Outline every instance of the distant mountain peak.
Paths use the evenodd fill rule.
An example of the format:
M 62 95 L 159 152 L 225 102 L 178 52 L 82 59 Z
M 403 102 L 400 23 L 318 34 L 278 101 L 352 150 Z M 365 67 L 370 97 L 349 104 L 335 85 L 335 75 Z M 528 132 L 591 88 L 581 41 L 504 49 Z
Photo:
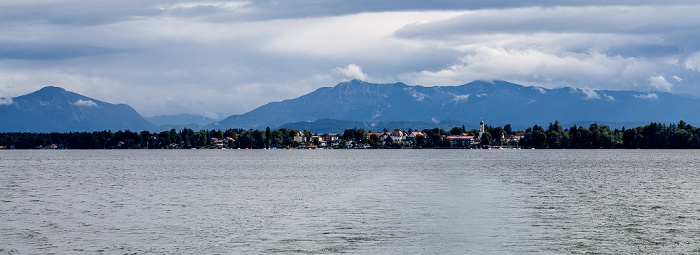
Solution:
M 48 86 L 26 95 L 10 99 L 11 104 L 0 104 L 0 132 L 65 132 L 113 130 L 149 130 L 155 127 L 147 121 L 128 105 L 122 104 L 112 104 L 93 99 L 55 86 Z
M 352 87 L 366 85 L 370 83 L 357 79 L 353 79 L 353 80 L 341 82 L 336 85 L 335 87 L 337 88 Z
M 398 85 L 409 86 L 402 82 L 390 83 L 373 83 L 357 79 L 353 79 L 353 80 L 341 82 L 336 85 L 335 87 L 339 87 L 356 86 L 360 85 L 363 86 L 372 85 L 370 86 L 385 85 Z
M 64 88 L 53 86 L 46 86 L 37 91 L 38 92 L 58 92 L 67 91 Z

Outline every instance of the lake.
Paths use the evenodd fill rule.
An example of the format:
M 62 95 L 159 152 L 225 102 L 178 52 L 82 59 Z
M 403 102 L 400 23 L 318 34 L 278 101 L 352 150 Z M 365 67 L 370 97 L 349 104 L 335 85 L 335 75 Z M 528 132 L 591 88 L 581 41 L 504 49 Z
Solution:
M 700 151 L 690 150 L 427 150 L 52 150 L 0 150 L 0 254 L 145 254 L 253 254 L 268 253 L 337 254 L 528 254 L 596 253 L 609 254 L 659 253 L 664 254 L 700 253 Z

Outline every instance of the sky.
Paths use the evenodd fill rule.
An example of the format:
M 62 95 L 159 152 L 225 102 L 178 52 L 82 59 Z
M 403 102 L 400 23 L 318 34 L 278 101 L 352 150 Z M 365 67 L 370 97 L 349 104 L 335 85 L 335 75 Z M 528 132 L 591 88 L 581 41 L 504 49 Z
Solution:
M 457 86 L 476 80 L 503 80 L 524 85 L 548 88 L 573 87 L 588 90 L 630 90 L 644 92 L 671 92 L 700 98 L 700 6 L 700 2 L 687 0 L 586 0 L 397 1 L 344 1 L 310 0 L 260 1 L 25 0 L 21 1 L 0 0 L 0 104 L 12 103 L 9 98 L 30 93 L 46 86 L 55 86 L 106 102 L 129 104 L 144 116 L 190 113 L 216 118 L 245 113 L 269 102 L 291 99 L 351 79 L 380 83 L 402 82 L 411 85 L 434 86 Z

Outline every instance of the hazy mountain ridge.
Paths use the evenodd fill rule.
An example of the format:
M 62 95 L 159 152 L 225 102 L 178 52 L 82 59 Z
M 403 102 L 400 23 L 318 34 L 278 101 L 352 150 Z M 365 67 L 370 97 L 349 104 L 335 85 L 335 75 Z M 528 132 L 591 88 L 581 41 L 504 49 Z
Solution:
M 385 129 L 392 131 L 397 128 L 404 130 L 412 129 L 417 130 L 432 129 L 437 127 L 448 130 L 452 128 L 465 125 L 469 127 L 474 126 L 478 127 L 478 123 L 469 123 L 475 125 L 470 125 L 461 121 L 445 120 L 437 122 L 398 121 L 385 121 L 373 122 L 369 121 L 365 122 L 359 121 L 350 121 L 327 119 L 321 119 L 311 122 L 299 122 L 283 124 L 280 128 L 287 128 L 299 130 L 309 130 L 316 133 L 343 133 L 345 129 L 358 128 L 362 128 L 367 131 L 380 132 Z
M 112 130 L 149 130 L 155 128 L 132 108 L 125 104 L 112 104 L 100 101 L 55 87 L 45 87 L 37 91 L 26 95 L 13 98 L 0 105 L 0 132 L 70 132 Z
M 422 86 L 409 86 L 403 83 L 387 84 L 377 84 L 355 80 L 341 83 L 333 87 L 324 87 L 301 97 L 267 104 L 245 114 L 232 116 L 206 127 L 211 128 L 254 128 L 277 127 L 287 123 L 313 122 L 320 119 L 367 122 L 393 121 L 438 122 L 444 120 L 453 120 L 468 123 L 477 123 L 483 117 L 490 125 L 504 125 L 509 123 L 515 126 L 543 125 L 558 119 L 561 123 L 574 123 L 586 120 L 606 120 L 619 123 L 630 122 L 676 122 L 680 120 L 695 122 L 700 119 L 700 111 L 693 110 L 700 106 L 700 100 L 681 95 L 661 92 L 648 93 L 629 91 L 588 90 L 569 88 L 546 89 L 539 87 L 527 87 L 503 81 L 475 81 L 459 86 L 426 87 Z
M 157 131 L 164 131 L 173 129 L 180 130 L 184 128 L 187 128 L 195 130 L 200 130 L 206 125 L 207 125 L 219 120 L 196 114 L 176 114 L 174 115 L 163 115 L 148 117 L 145 119 L 157 126 Z
M 157 126 L 166 125 L 182 125 L 193 124 L 204 125 L 212 123 L 218 120 L 215 119 L 196 114 L 175 114 L 173 115 L 163 115 L 148 117 L 145 119 Z

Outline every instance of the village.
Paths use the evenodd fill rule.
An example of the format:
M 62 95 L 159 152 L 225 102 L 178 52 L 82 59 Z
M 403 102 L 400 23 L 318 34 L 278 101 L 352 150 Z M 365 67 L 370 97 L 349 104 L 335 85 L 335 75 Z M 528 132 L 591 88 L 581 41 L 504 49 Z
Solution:
M 417 131 L 402 131 L 398 129 L 391 132 L 386 131 L 382 132 L 369 132 L 363 134 L 363 139 L 345 139 L 339 134 L 312 135 L 308 137 L 303 131 L 297 131 L 293 138 L 294 141 L 300 144 L 299 148 L 306 149 L 323 149 L 332 148 L 355 149 L 386 148 L 422 148 L 423 141 L 429 136 L 425 133 Z M 483 136 L 487 132 L 485 124 L 481 121 L 478 133 L 471 135 L 465 132 L 457 135 L 440 135 L 443 141 L 447 141 L 450 147 L 440 147 L 443 148 L 466 149 L 498 149 L 512 147 L 517 148 L 517 145 L 524 136 L 524 132 L 518 132 L 512 135 L 507 135 L 502 132 L 500 137 L 491 138 L 489 142 L 482 141 Z M 220 148 L 224 148 L 227 140 L 217 139 L 214 145 Z
M 308 130 L 301 131 L 292 129 L 260 130 L 229 129 L 225 131 L 217 130 L 201 130 L 196 132 L 190 129 L 164 131 L 159 133 L 122 131 L 113 132 L 107 131 L 62 134 L 58 133 L 44 134 L 18 133 L 3 134 L 0 140 L 0 149 L 367 149 L 444 148 L 467 149 L 518 148 L 520 141 L 525 134 L 519 131 L 515 132 L 487 126 L 482 121 L 478 130 L 466 131 L 464 127 L 456 127 L 449 131 L 438 128 L 417 131 L 396 129 L 392 131 L 385 129 L 381 132 L 374 132 L 356 128 L 348 129 L 342 134 L 314 134 Z

